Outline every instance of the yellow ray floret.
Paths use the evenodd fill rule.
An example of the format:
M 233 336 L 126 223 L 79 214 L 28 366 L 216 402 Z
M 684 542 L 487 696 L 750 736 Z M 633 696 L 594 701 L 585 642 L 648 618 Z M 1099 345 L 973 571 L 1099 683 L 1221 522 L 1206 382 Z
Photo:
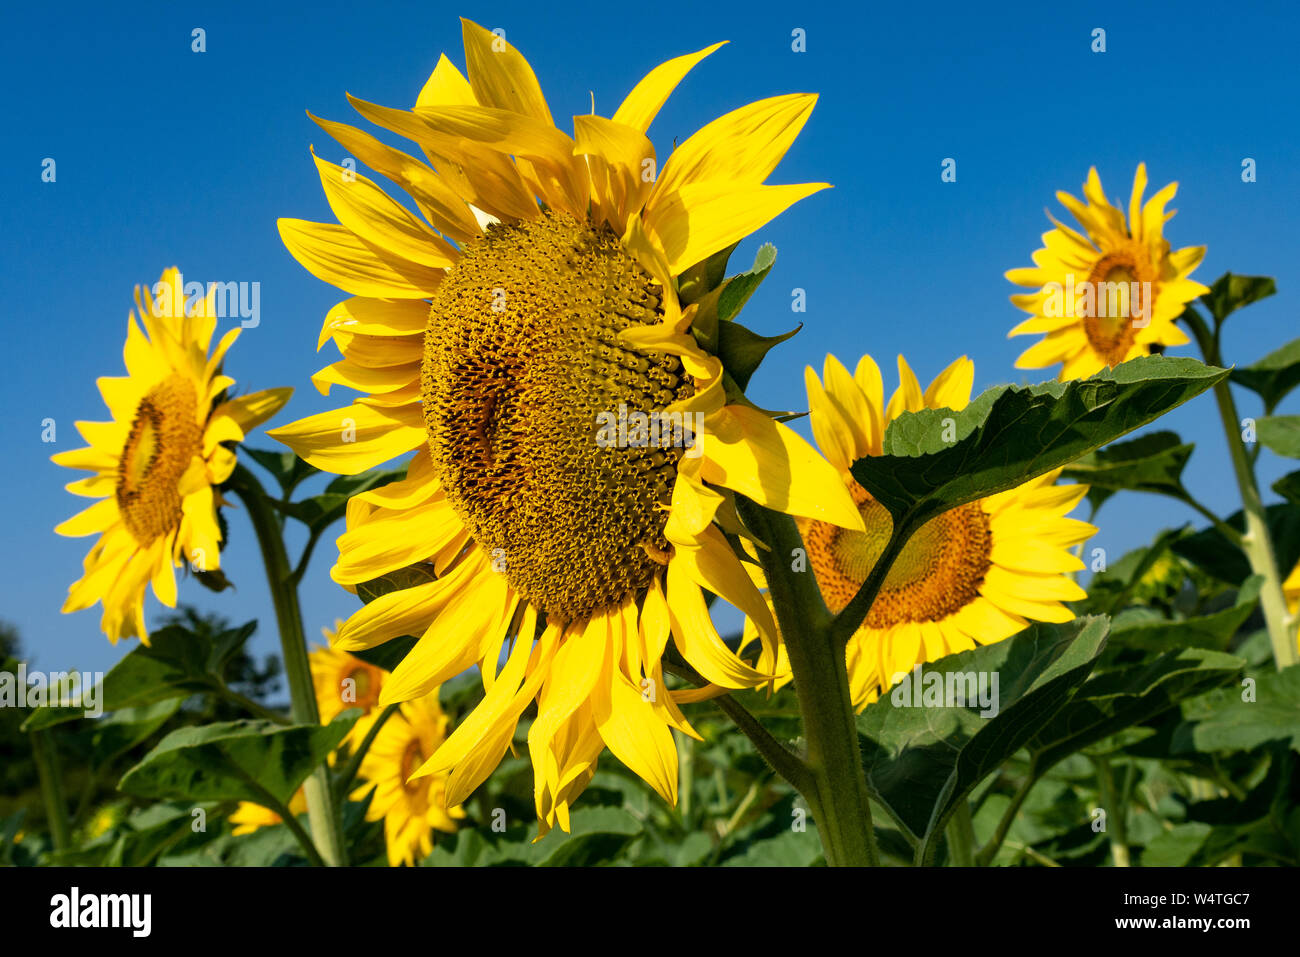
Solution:
M 1162 231 L 1175 212 L 1164 210 L 1178 188 L 1173 182 L 1143 203 L 1147 180 L 1145 164 L 1138 164 L 1127 214 L 1106 199 L 1096 169 L 1090 169 L 1084 189 L 1085 204 L 1066 192 L 1057 192 L 1057 198 L 1074 216 L 1085 232 L 1081 233 L 1052 218 L 1055 228 L 1042 236 L 1044 247 L 1033 254 L 1034 267 L 1013 269 L 1005 274 L 1011 282 L 1037 290 L 1032 293 L 1012 295 L 1012 303 L 1032 316 L 1012 329 L 1009 335 L 1042 334 L 1044 338 L 1024 352 L 1016 362 L 1018 368 L 1041 368 L 1062 362 L 1061 379 L 1082 379 L 1132 358 L 1148 355 L 1159 348 L 1185 344 L 1189 339 L 1175 323 L 1186 304 L 1209 289 L 1188 277 L 1205 256 L 1205 246 L 1172 250 Z
M 698 344 L 690 329 L 698 308 L 678 299 L 678 276 L 736 242 L 826 184 L 772 185 L 765 183 L 807 120 L 817 98 L 802 93 L 758 101 L 707 124 L 660 163 L 646 130 L 685 74 L 721 44 L 669 61 L 640 81 L 611 117 L 575 116 L 572 136 L 558 129 L 531 66 L 505 39 L 465 21 L 466 76 L 443 56 L 411 110 L 351 100 L 363 117 L 418 144 L 424 159 L 402 154 L 344 123 L 317 121 L 363 163 L 409 193 L 423 222 L 361 174 L 316 161 L 337 225 L 283 220 L 280 235 L 305 268 L 351 295 L 327 315 L 318 345 L 333 339 L 343 356 L 313 379 L 323 393 L 342 385 L 364 393 L 352 405 L 279 428 L 272 434 L 319 468 L 350 475 L 411 451 L 406 480 L 358 496 L 351 501 L 333 578 L 348 588 L 418 562 L 435 574 L 430 583 L 382 596 L 343 623 L 338 649 L 365 649 L 408 633 L 419 642 L 384 684 L 383 703 L 414 700 L 469 666 L 481 667 L 487 696 L 419 773 L 449 772 L 448 801 L 456 805 L 490 774 L 510 745 L 519 716 L 534 701 L 540 710 L 529 734 L 541 831 L 561 825 L 606 747 L 670 801 L 675 800 L 677 759 L 670 729 L 694 734 L 677 705 L 695 692 L 667 688 L 661 660 L 669 640 L 702 676 L 723 688 L 752 687 L 773 681 L 783 660 L 758 586 L 721 531 L 734 517 L 734 494 L 827 524 L 862 528 L 859 512 L 835 470 L 796 433 L 728 393 L 721 361 Z M 760 654 L 744 661 L 722 641 L 708 616 L 706 591 L 753 615 L 762 628 Z
M 94 473 L 67 486 L 71 493 L 100 500 L 55 529 L 60 535 L 99 537 L 84 561 L 85 574 L 70 589 L 64 613 L 103 603 L 102 628 L 111 641 L 134 636 L 148 642 L 143 606 L 147 586 L 165 606 L 176 606 L 175 568 L 187 563 L 198 572 L 219 569 L 221 535 L 216 513 L 219 497 L 213 492 L 236 467 L 232 444 L 276 413 L 293 391 L 285 387 L 228 398 L 234 380 L 221 373 L 224 356 L 241 331 L 233 328 L 209 351 L 217 320 L 215 284 L 203 300 L 184 303 L 179 270 L 167 269 L 153 291 L 136 289 L 137 312 L 129 315 L 124 355 L 127 377 L 98 379 L 98 385 L 113 421 L 75 423 L 88 447 L 53 455 L 54 463 Z
M 456 830 L 456 821 L 466 816 L 462 808 L 447 801 L 446 775 L 430 775 L 414 778 L 413 773 L 432 756 L 445 739 L 449 719 L 440 708 L 436 687 L 429 694 L 405 703 L 380 728 L 362 761 L 359 776 L 365 780 L 353 793 L 353 799 L 360 800 L 368 793 L 373 793 L 367 812 L 367 820 L 384 822 L 388 860 L 391 866 L 414 865 L 432 852 L 434 831 L 451 832 Z
M 1070 575 L 1084 566 L 1070 550 L 1096 532 L 1092 525 L 1066 517 L 1087 492 L 1087 485 L 1057 485 L 1058 469 L 1017 487 L 955 508 L 930 521 L 913 535 L 889 572 L 867 617 L 848 643 L 847 659 L 853 703 L 860 710 L 917 664 L 1009 637 L 1033 621 L 1064 622 L 1074 617 L 1063 602 L 1086 597 Z M 809 367 L 805 373 L 814 437 L 860 509 L 866 531 L 839 528 L 816 520 L 799 520 L 800 529 L 821 593 L 832 612 L 841 611 L 858 591 L 886 546 L 893 524 L 888 512 L 852 478 L 849 468 L 855 460 L 880 454 L 885 428 L 901 414 L 934 407 L 961 410 L 969 403 L 974 367 L 965 356 L 952 363 L 924 391 L 902 355 L 898 357 L 899 386 L 885 404 L 881 372 L 871 356 L 862 356 L 853 375 L 833 356 L 827 356 L 821 378 Z

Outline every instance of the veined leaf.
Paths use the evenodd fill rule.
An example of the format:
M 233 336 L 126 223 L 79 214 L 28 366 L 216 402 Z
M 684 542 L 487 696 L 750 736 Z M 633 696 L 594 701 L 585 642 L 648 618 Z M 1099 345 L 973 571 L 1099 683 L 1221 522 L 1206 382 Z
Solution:
M 1229 681 L 1246 665 L 1243 659 L 1225 653 L 1199 648 L 1188 648 L 1158 656 L 1139 668 L 1123 668 L 1095 676 L 1082 687 L 1071 701 L 1037 731 L 1029 743 L 1036 770 L 1040 773 L 1067 756 L 1124 729 L 1143 722 L 1187 698 Z
M 1187 495 L 1180 478 L 1195 445 L 1183 442 L 1175 432 L 1161 431 L 1147 434 L 1128 441 L 1113 444 L 1082 457 L 1064 470 L 1062 477 L 1090 485 L 1089 497 L 1096 507 L 1116 491 L 1131 490 L 1163 494 L 1183 500 Z
M 1260 277 L 1235 275 L 1229 272 L 1225 274 L 1213 283 L 1208 293 L 1200 298 L 1217 322 L 1221 322 L 1236 310 L 1272 295 L 1276 292 L 1275 281 L 1270 277 Z
M 1257 436 L 1260 442 L 1276 454 L 1290 458 L 1300 458 L 1300 415 L 1263 417 L 1257 420 Z
M 138 644 L 104 676 L 102 686 L 94 692 L 99 695 L 99 707 L 106 712 L 142 707 L 169 699 L 213 691 L 222 686 L 221 675 L 230 660 L 256 629 L 255 620 L 210 639 L 176 624 L 151 633 L 149 645 Z M 85 710 L 76 708 L 41 708 L 35 710 L 22 727 L 28 730 L 35 730 L 82 717 Z
M 119 789 L 129 794 L 158 799 L 178 798 L 194 801 L 249 801 L 273 808 L 276 802 L 285 807 L 302 783 L 340 742 L 361 714 L 360 708 L 346 710 L 326 726 L 284 726 L 261 720 L 246 720 L 180 728 L 168 735 L 119 781 Z
M 857 722 L 871 796 L 886 807 L 902 829 L 918 842 L 917 862 L 930 863 L 953 810 L 977 784 L 1023 746 L 1069 699 L 1088 677 L 1105 645 L 1108 622 L 1103 616 L 1059 626 L 1038 624 L 1004 641 L 952 655 L 923 666 L 919 686 L 913 684 L 916 673 L 864 709 Z M 926 704 L 926 687 L 961 687 L 966 675 L 983 676 L 989 691 L 996 676 L 996 714 L 982 718 L 979 702 Z
M 243 444 L 242 450 L 248 454 L 274 477 L 281 490 L 283 497 L 288 498 L 297 485 L 310 476 L 320 471 L 290 451 L 276 451 L 255 449 Z
M 1069 463 L 1138 428 L 1213 386 L 1227 375 L 1227 370 L 1209 367 L 1196 360 L 1150 356 L 1129 361 L 1090 379 L 1065 383 L 1051 382 L 1029 387 L 1003 386 L 986 391 L 960 412 L 930 409 L 902 415 L 887 428 L 882 455 L 857 460 L 851 467 L 855 479 L 890 511 L 896 522 L 905 517 L 917 526 L 956 506 L 1010 488 Z
M 1266 411 L 1271 412 L 1286 395 L 1300 383 L 1300 337 L 1277 349 L 1250 366 L 1234 369 L 1231 374 L 1231 381 L 1255 392 L 1262 398 Z

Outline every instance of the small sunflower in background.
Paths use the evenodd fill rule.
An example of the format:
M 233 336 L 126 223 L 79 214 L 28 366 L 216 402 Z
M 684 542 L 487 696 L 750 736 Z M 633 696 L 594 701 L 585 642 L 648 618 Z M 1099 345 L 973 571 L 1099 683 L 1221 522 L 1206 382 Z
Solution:
M 331 647 L 342 624 L 342 620 L 336 620 L 334 629 L 322 629 L 329 646 L 313 648 L 309 655 L 310 665 L 321 723 L 328 724 L 341 712 L 353 708 L 361 708 L 364 714 L 349 731 L 343 742 L 359 743 L 363 740 L 377 714 L 380 692 L 387 673 L 381 668 L 368 663 L 354 655 Z
M 1283 593 L 1287 603 L 1288 611 L 1292 617 L 1300 615 L 1300 563 L 1296 564 L 1282 584 Z M 1297 641 L 1300 645 L 1300 623 L 1297 623 Z
M 163 272 L 156 302 L 148 289 L 136 288 L 137 313 L 129 314 L 124 356 L 127 376 L 96 381 L 113 421 L 74 423 L 89 447 L 51 456 L 56 464 L 95 473 L 66 487 L 74 494 L 101 500 L 55 528 L 62 536 L 100 536 L 84 561 L 85 575 L 71 587 L 62 611 L 68 613 L 102 603 L 101 628 L 113 643 L 126 636 L 149 640 L 143 610 L 147 586 L 165 606 L 176 607 L 175 569 L 187 561 L 202 572 L 219 570 L 221 538 L 214 487 L 227 480 L 236 465 L 235 453 L 228 447 L 273 415 L 288 399 L 293 389 L 277 388 L 228 399 L 234 380 L 222 373 L 222 360 L 241 330 L 229 330 L 209 353 L 217 322 L 214 286 L 202 302 L 182 305 L 179 272 L 174 267 Z
M 1061 602 L 1085 598 L 1085 591 L 1068 576 L 1085 565 L 1069 550 L 1097 532 L 1091 524 L 1065 517 L 1087 493 L 1087 485 L 1057 485 L 1058 469 L 1013 489 L 959 506 L 931 520 L 913 535 L 890 570 L 867 617 L 847 645 L 852 703 L 860 711 L 915 665 L 1010 637 L 1032 621 L 1065 622 L 1075 617 Z M 872 357 L 863 355 L 852 376 L 835 356 L 827 356 L 821 381 L 810 366 L 805 372 L 812 430 L 823 453 L 836 469 L 860 510 L 866 531 L 852 530 L 813 520 L 798 520 L 811 567 L 828 608 L 838 614 L 856 594 L 885 548 L 892 530 L 891 515 L 854 480 L 848 468 L 854 460 L 880 454 L 886 427 L 902 413 L 937 407 L 960 411 L 969 403 L 974 374 L 973 362 L 962 356 L 923 389 L 902 355 L 898 357 L 899 386 L 885 404 L 881 372 Z
M 1044 247 L 1033 254 L 1034 267 L 1008 270 L 1007 280 L 1038 291 L 1011 296 L 1012 303 L 1032 316 L 1015 327 L 1008 336 L 1041 334 L 1045 336 L 1017 359 L 1016 367 L 1030 370 L 1062 363 L 1061 380 L 1083 379 L 1127 360 L 1190 341 L 1175 322 L 1187 303 L 1209 290 L 1188 277 L 1204 258 L 1205 246 L 1187 247 L 1173 252 L 1162 228 L 1175 214 L 1164 209 L 1175 194 L 1178 183 L 1171 183 L 1143 203 L 1147 180 L 1145 164 L 1138 164 L 1127 214 L 1106 200 L 1096 168 L 1091 168 L 1084 189 L 1086 204 L 1062 190 L 1056 199 L 1074 215 L 1085 235 L 1049 216 L 1056 228 L 1043 235 Z
M 680 80 L 721 44 L 663 63 L 639 82 L 611 117 L 576 115 L 573 137 L 557 129 L 532 68 L 505 40 L 466 20 L 463 29 L 468 79 L 443 56 L 410 111 L 351 100 L 361 115 L 420 144 L 432 167 L 342 123 L 316 121 L 357 158 L 408 191 L 427 225 L 363 176 L 316 159 L 324 190 L 339 225 L 281 220 L 280 233 L 291 253 L 313 274 L 353 295 L 329 312 L 318 345 L 332 338 L 345 357 L 313 377 L 323 393 L 337 383 L 366 393 L 350 406 L 301 420 L 270 433 L 318 469 L 351 475 L 413 450 L 405 480 L 353 497 L 333 578 L 348 589 L 408 566 L 426 569 L 430 582 L 381 596 L 344 622 L 335 647 L 359 651 L 409 633 L 420 640 L 386 680 L 380 703 L 409 702 L 478 663 L 487 695 L 418 773 L 451 771 L 449 803 L 462 802 L 501 762 L 524 710 L 536 699 L 539 712 L 528 733 L 540 830 L 569 826 L 569 807 L 590 780 L 605 746 L 671 803 L 676 802 L 678 759 L 671 730 L 695 735 L 665 684 L 661 660 L 668 640 L 707 681 L 726 689 L 770 684 L 776 665 L 775 625 L 752 577 L 729 546 L 724 529 L 738 528 L 731 491 L 790 514 L 861 528 L 859 514 L 835 471 L 796 433 L 744 401 L 722 362 L 692 331 L 702 300 L 682 294 L 705 263 L 825 184 L 765 185 L 811 113 L 816 96 L 800 94 L 764 99 L 710 122 L 659 164 L 645 131 Z M 758 620 L 763 649 L 755 663 L 742 660 L 723 643 L 709 617 L 706 589 Z M 601 443 L 600 416 L 626 412 L 692 430 L 691 443 Z
M 352 798 L 359 801 L 374 790 L 366 816 L 369 821 L 384 820 L 388 860 L 391 866 L 414 865 L 432 852 L 434 831 L 455 832 L 456 821 L 467 816 L 462 808 L 447 801 L 447 774 L 414 775 L 433 755 L 446 738 L 448 718 L 441 709 L 436 688 L 426 696 L 404 703 L 382 726 L 362 761 L 359 775 L 366 782 L 354 790 Z
M 257 803 L 240 801 L 235 811 L 231 813 L 228 819 L 233 826 L 232 836 L 241 836 L 254 833 L 261 828 L 276 825 L 282 823 L 281 815 L 272 810 Z M 289 801 L 288 808 L 293 815 L 298 816 L 308 813 L 304 790 L 300 788 Z

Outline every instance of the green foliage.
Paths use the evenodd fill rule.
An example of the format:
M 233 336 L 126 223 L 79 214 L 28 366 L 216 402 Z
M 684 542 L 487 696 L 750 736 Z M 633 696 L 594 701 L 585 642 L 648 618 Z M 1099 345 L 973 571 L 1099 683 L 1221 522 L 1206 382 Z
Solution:
M 1231 374 L 1231 381 L 1255 392 L 1262 398 L 1266 412 L 1271 412 L 1300 382 L 1300 337 L 1293 340 L 1249 366 L 1234 368 Z
M 1259 441 L 1276 454 L 1290 458 L 1300 458 L 1300 415 L 1272 416 L 1259 419 L 1257 423 L 1257 433 Z
M 1161 431 L 1149 433 L 1134 439 L 1109 445 L 1077 460 L 1063 471 L 1064 478 L 1090 485 L 1088 496 L 1095 510 L 1112 495 L 1121 490 L 1131 490 L 1158 493 L 1185 500 L 1188 495 L 1182 484 L 1182 473 L 1194 448 L 1192 444 L 1185 443 L 1173 432 Z
M 985 391 L 960 412 L 935 408 L 899 416 L 886 430 L 882 455 L 857 460 L 852 466 L 853 477 L 899 521 L 905 517 L 918 525 L 956 506 L 1014 487 L 1055 468 L 1062 467 L 1149 422 L 1208 389 L 1228 373 L 1193 360 L 1150 357 L 1132 360 L 1090 379 L 1065 383 L 1051 382 L 1029 387 L 1003 386 Z
M 177 729 L 162 740 L 142 761 L 124 775 L 119 786 L 125 793 L 157 799 L 182 798 L 201 801 L 249 801 L 275 809 L 286 805 L 311 772 L 334 750 L 361 714 L 358 709 L 343 712 L 327 726 L 285 726 L 258 720 L 246 720 Z
M 869 788 L 910 840 L 917 842 L 917 861 L 932 862 L 944 829 L 958 802 L 1010 757 L 1053 715 L 1060 710 L 1089 675 L 1106 642 L 1107 621 L 1094 617 L 1059 627 L 1036 625 L 1008 640 L 946 657 L 923 668 L 933 679 L 912 680 L 868 706 L 857 720 Z M 985 715 L 976 701 L 959 704 L 940 699 L 931 704 L 925 696 L 926 687 L 957 688 L 962 675 L 998 679 L 995 714 Z

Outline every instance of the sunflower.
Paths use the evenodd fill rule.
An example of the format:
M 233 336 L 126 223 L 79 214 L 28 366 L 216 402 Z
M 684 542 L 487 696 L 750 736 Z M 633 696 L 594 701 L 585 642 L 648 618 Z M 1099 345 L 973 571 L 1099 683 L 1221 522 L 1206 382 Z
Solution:
M 102 628 L 112 642 L 135 635 L 148 642 L 143 610 L 146 586 L 151 584 L 156 598 L 171 608 L 177 602 L 174 569 L 188 560 L 198 572 L 219 570 L 221 533 L 214 487 L 225 481 L 235 467 L 235 453 L 225 444 L 241 441 L 247 432 L 268 419 L 286 402 L 293 389 L 278 388 L 227 399 L 234 380 L 222 373 L 222 360 L 241 330 L 228 331 L 208 355 L 217 320 L 215 284 L 204 299 L 185 308 L 178 269 L 163 272 L 156 302 L 147 289 L 136 288 L 135 298 L 140 322 L 130 313 L 124 355 L 127 377 L 99 379 L 97 383 L 113 421 L 74 423 L 89 447 L 53 455 L 54 463 L 96 473 L 66 486 L 71 493 L 101 500 L 54 529 L 63 536 L 100 536 L 84 561 L 85 575 L 71 587 L 62 611 L 68 614 L 102 602 Z
M 1075 617 L 1061 602 L 1085 598 L 1085 593 L 1067 574 L 1085 566 L 1069 549 L 1096 533 L 1095 526 L 1065 517 L 1088 491 L 1085 485 L 1057 485 L 1058 469 L 1012 489 L 954 508 L 931 520 L 913 535 L 890 570 L 866 619 L 848 643 L 847 656 L 854 707 L 863 708 L 915 665 L 1010 637 L 1032 621 L 1065 622 Z M 886 426 L 902 413 L 929 408 L 963 409 L 969 402 L 975 367 L 965 356 L 952 363 L 924 391 L 902 355 L 898 357 L 899 386 L 885 405 L 881 373 L 871 356 L 862 356 L 853 375 L 833 356 L 826 357 L 821 381 L 810 366 L 805 372 L 812 430 L 822 451 L 837 469 L 861 512 L 866 532 L 848 530 L 819 521 L 799 520 L 808 558 L 829 610 L 839 613 L 857 592 L 886 545 L 893 524 L 887 511 L 853 479 L 849 469 L 854 460 L 880 454 Z
M 1300 563 L 1297 563 L 1288 576 L 1282 583 L 1282 587 L 1288 610 L 1293 619 L 1300 615 Z M 1297 626 L 1297 640 L 1300 644 L 1300 626 Z
M 321 723 L 327 724 L 342 711 L 359 707 L 364 713 L 345 738 L 344 742 L 359 742 L 363 740 L 374 718 L 386 672 L 354 655 L 328 646 L 318 646 L 310 652 L 310 665 Z M 322 629 L 327 641 L 332 645 L 344 622 L 336 620 L 334 629 Z
M 1012 303 L 1032 316 L 1015 327 L 1008 336 L 1041 333 L 1046 337 L 1024 352 L 1015 363 L 1018 368 L 1042 368 L 1062 361 L 1061 380 L 1087 378 L 1106 367 L 1190 341 L 1175 322 L 1187 303 L 1209 289 L 1188 277 L 1204 258 L 1205 246 L 1186 247 L 1172 253 L 1162 226 L 1175 214 L 1164 209 L 1176 193 L 1177 183 L 1171 183 L 1143 203 L 1147 180 L 1145 164 L 1138 164 L 1126 219 L 1123 211 L 1106 200 L 1096 168 L 1091 168 L 1084 189 L 1087 205 L 1062 190 L 1056 196 L 1087 232 L 1085 236 L 1049 215 L 1056 229 L 1043 234 L 1044 247 L 1033 254 L 1034 267 L 1008 270 L 1007 280 L 1039 291 L 1011 296 Z
M 282 822 L 281 816 L 273 810 L 252 802 L 240 802 L 235 811 L 231 813 L 228 819 L 233 826 L 232 836 L 240 836 L 253 833 L 263 827 L 273 826 Z M 297 816 L 307 813 L 305 792 L 300 788 L 292 797 L 288 806 L 291 813 Z
M 427 695 L 405 703 L 383 725 L 363 759 L 359 774 L 366 782 L 353 791 L 352 798 L 361 801 L 373 788 L 373 797 L 367 811 L 367 821 L 384 820 L 388 859 L 391 866 L 412 865 L 430 854 L 433 846 L 432 831 L 455 832 L 457 820 L 466 816 L 462 808 L 447 802 L 447 774 L 429 774 L 413 779 L 414 772 L 429 760 L 446 738 L 448 719 L 441 709 L 436 688 Z
M 556 128 L 534 73 L 514 47 L 473 23 L 463 22 L 468 80 L 443 56 L 409 112 L 351 100 L 363 116 L 420 144 L 432 167 L 344 124 L 317 121 L 355 156 L 408 191 L 428 226 L 357 173 L 316 159 L 327 199 L 341 226 L 281 220 L 281 236 L 307 270 L 353 295 L 328 313 L 319 344 L 332 337 L 345 357 L 316 375 L 318 389 L 341 384 L 369 393 L 350 406 L 300 421 L 271 433 L 312 465 L 350 475 L 414 449 L 405 480 L 353 497 L 333 579 L 348 588 L 418 563 L 435 580 L 382 596 L 345 621 L 335 647 L 357 651 L 409 633 L 420 640 L 385 683 L 381 703 L 414 699 L 478 662 L 487 696 L 419 773 L 451 770 L 450 801 L 461 802 L 500 762 L 523 710 L 536 698 L 540 712 L 529 733 L 540 828 L 568 827 L 568 806 L 590 779 L 604 746 L 674 803 L 678 762 L 670 728 L 694 734 L 664 683 L 661 661 L 669 637 L 698 672 L 719 687 L 740 688 L 770 682 L 775 660 L 774 626 L 752 577 L 730 547 L 723 527 L 736 531 L 733 492 L 789 513 L 860 527 L 857 511 L 833 470 L 795 433 L 743 400 L 719 358 L 700 345 L 692 331 L 703 301 L 678 293 L 681 280 L 823 184 L 764 185 L 815 105 L 813 95 L 778 96 L 727 113 L 686 140 L 659 168 L 646 129 L 681 78 L 721 44 L 663 63 L 639 82 L 611 117 L 576 115 L 572 138 Z M 735 656 L 710 622 L 704 588 L 761 620 L 764 648 L 756 666 Z

